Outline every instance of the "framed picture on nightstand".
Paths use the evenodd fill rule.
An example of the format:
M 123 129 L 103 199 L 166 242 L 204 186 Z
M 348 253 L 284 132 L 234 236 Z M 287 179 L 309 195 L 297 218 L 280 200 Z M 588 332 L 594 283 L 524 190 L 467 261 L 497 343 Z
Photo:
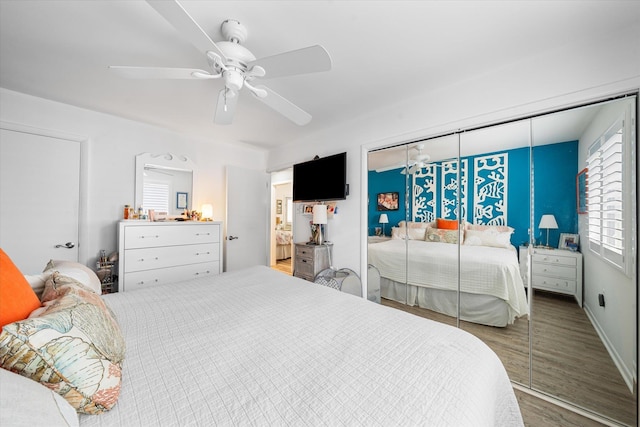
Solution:
M 571 250 L 572 251 L 577 251 L 579 246 L 579 234 L 561 233 L 560 238 L 559 245 L 559 249 Z

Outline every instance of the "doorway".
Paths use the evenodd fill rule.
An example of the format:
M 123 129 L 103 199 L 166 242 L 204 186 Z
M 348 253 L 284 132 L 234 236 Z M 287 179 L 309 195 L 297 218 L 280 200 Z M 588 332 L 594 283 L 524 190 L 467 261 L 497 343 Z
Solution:
M 270 254 L 270 266 L 273 268 L 286 274 L 292 275 L 293 242 L 293 204 L 292 200 L 293 188 L 293 170 L 291 168 L 280 171 L 273 172 L 271 176 L 271 189 Z

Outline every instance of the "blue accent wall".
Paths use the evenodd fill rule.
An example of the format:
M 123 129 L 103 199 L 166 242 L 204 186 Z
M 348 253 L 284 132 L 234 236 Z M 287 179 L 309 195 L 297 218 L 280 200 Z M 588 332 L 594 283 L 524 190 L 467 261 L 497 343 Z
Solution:
M 546 243 L 546 230 L 539 230 L 537 226 L 543 214 L 553 213 L 559 225 L 559 230 L 550 230 L 549 239 L 550 246 L 557 247 L 560 233 L 577 233 L 577 219 L 575 178 L 577 174 L 578 158 L 578 140 L 562 143 L 533 147 L 534 179 L 534 236 L 537 243 Z M 509 155 L 508 168 L 507 205 L 508 225 L 515 229 L 511 239 L 512 245 L 517 246 L 529 242 L 528 232 L 530 219 L 530 149 L 525 147 L 506 151 Z M 399 192 L 399 211 L 387 211 L 389 222 L 385 227 L 385 235 L 391 235 L 391 226 L 397 226 L 399 221 L 412 218 L 411 207 L 405 208 L 407 201 L 406 186 L 411 184 L 411 179 L 401 173 L 402 168 L 378 173 L 374 171 L 369 171 L 369 235 L 373 235 L 381 212 L 377 212 L 377 194 L 383 192 Z M 469 193 L 467 221 L 472 222 L 472 208 L 474 199 L 472 178 L 475 156 L 469 156 Z M 440 217 L 439 202 L 436 212 Z M 409 206 L 411 201 L 409 193 Z
M 533 148 L 534 188 L 534 237 L 537 243 L 546 243 L 546 230 L 539 230 L 538 225 L 543 214 L 551 214 L 555 216 L 559 228 L 555 230 L 549 230 L 549 246 L 558 247 L 560 233 L 578 233 L 577 195 L 576 188 L 576 178 L 578 171 L 578 140 L 556 144 L 537 146 Z
M 368 235 L 375 235 L 375 227 L 383 227 L 379 222 L 380 214 L 386 213 L 390 222 L 384 226 L 385 235 L 391 236 L 391 226 L 396 226 L 400 221 L 405 219 L 407 200 L 406 188 L 407 186 L 407 175 L 400 174 L 401 168 L 378 173 L 374 171 L 369 171 L 368 221 Z M 399 199 L 398 204 L 400 208 L 396 211 L 377 211 L 377 193 L 399 192 Z

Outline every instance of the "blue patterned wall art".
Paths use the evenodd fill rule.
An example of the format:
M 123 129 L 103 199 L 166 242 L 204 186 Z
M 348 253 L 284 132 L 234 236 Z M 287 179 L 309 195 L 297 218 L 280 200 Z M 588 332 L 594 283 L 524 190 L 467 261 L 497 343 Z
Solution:
M 441 164 L 442 168 L 441 208 L 439 217 L 447 219 L 457 219 L 466 217 L 467 207 L 468 181 L 467 177 L 468 173 L 468 159 L 462 159 L 460 167 L 458 160 L 443 161 Z M 458 173 L 460 176 L 460 185 L 461 189 L 460 196 L 461 217 L 458 207 Z
M 427 167 L 412 175 L 412 186 L 413 190 L 412 197 L 412 221 L 419 222 L 431 222 L 436 220 L 436 205 L 438 184 L 437 181 L 437 170 L 438 168 L 436 164 L 429 164 Z
M 508 153 L 504 152 L 474 158 L 474 185 L 473 224 L 498 225 L 507 225 L 507 215 Z

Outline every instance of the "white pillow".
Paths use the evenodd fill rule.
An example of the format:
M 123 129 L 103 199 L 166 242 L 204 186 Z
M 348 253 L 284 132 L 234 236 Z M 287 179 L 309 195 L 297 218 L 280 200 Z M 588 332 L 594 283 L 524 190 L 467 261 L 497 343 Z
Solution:
M 75 410 L 62 396 L 33 380 L 7 370 L 0 368 L 0 425 L 21 427 L 45 425 L 54 427 L 59 426 L 79 426 L 79 418 Z
M 89 288 L 99 295 L 102 293 L 102 286 L 100 281 L 95 272 L 86 266 L 76 262 L 64 260 L 50 260 L 43 272 L 47 277 L 57 270 L 62 275 L 72 278 Z
M 40 299 L 44 290 L 45 284 L 49 274 L 42 273 L 37 275 L 24 275 L 27 281 L 34 291 L 38 297 Z
M 464 244 L 472 246 L 487 246 L 492 247 L 507 248 L 511 247 L 510 237 L 512 233 L 508 231 L 498 231 L 494 229 L 489 229 L 485 230 L 464 230 Z

